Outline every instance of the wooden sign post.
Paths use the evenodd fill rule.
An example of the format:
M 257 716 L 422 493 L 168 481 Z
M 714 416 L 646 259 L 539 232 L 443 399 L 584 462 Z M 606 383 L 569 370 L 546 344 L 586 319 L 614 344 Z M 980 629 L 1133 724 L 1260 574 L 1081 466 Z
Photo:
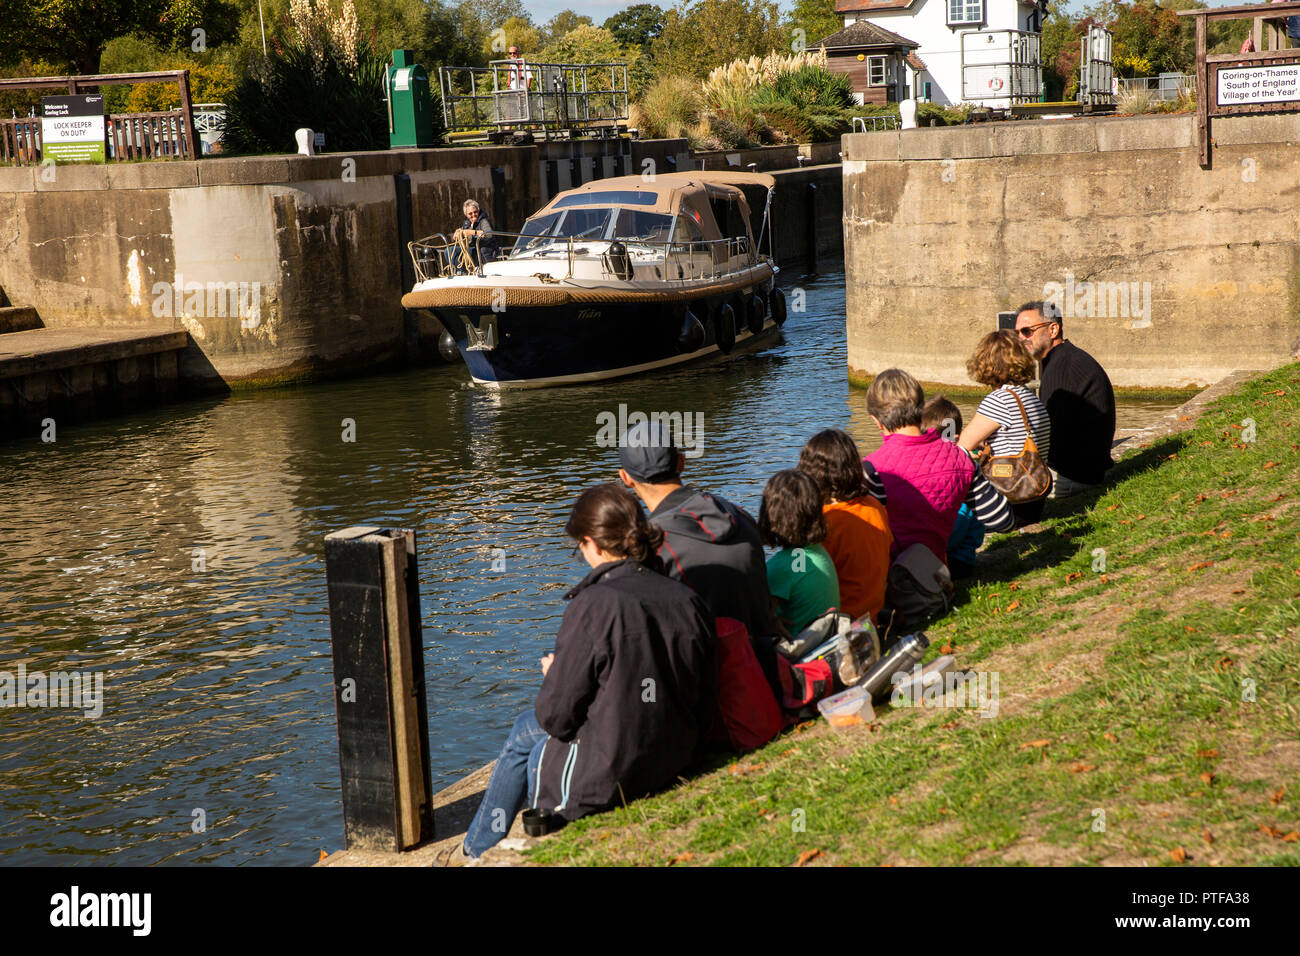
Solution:
M 355 527 L 326 535 L 325 550 L 346 848 L 402 851 L 433 837 L 432 797 L 415 542 L 413 531 Z
M 1295 81 L 1300 74 L 1300 49 L 1286 47 L 1285 31 L 1280 26 L 1288 16 L 1300 15 L 1300 2 L 1284 2 L 1177 11 L 1177 16 L 1194 16 L 1196 35 L 1197 128 L 1199 162 L 1203 169 L 1211 166 L 1211 118 L 1218 116 L 1300 110 L 1300 94 Z M 1254 18 L 1252 39 L 1255 50 L 1245 53 L 1207 54 L 1207 25 L 1209 21 Z

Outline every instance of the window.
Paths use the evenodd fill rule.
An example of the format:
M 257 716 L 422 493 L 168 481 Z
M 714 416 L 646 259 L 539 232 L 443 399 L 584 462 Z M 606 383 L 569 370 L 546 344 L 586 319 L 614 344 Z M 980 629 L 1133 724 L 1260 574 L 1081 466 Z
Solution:
M 869 85 L 874 86 L 882 86 L 886 84 L 886 57 L 882 56 L 869 57 Z
M 932 101 L 932 81 L 925 81 L 923 84 L 923 100 L 927 102 Z
M 652 190 L 641 191 L 627 190 L 623 191 L 611 191 L 580 193 L 565 197 L 556 202 L 555 208 L 583 205 L 654 205 L 658 200 L 658 194 Z
M 949 25 L 960 24 L 978 24 L 984 22 L 984 0 L 947 0 L 948 6 L 948 21 Z

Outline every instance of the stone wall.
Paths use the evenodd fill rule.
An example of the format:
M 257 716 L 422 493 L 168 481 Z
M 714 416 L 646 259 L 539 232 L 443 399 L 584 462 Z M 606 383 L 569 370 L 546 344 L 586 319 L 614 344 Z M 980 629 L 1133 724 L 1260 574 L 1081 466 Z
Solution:
M 843 138 L 844 226 L 850 379 L 861 382 L 887 367 L 902 367 L 928 382 L 968 386 L 964 362 L 980 336 L 996 327 L 996 314 L 1059 287 L 1066 307 L 1065 335 L 1103 363 L 1117 388 L 1189 388 L 1207 385 L 1237 369 L 1269 369 L 1287 360 L 1300 326 L 1300 113 L 1215 119 L 1212 169 L 1199 167 L 1191 114 L 1012 122 L 847 135 Z

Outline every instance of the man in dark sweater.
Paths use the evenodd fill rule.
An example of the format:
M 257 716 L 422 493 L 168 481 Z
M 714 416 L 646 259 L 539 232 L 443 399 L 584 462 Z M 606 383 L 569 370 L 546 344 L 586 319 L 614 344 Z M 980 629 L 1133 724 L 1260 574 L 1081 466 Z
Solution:
M 742 621 L 752 638 L 777 634 L 772 618 L 765 557 L 755 521 L 746 511 L 717 495 L 700 491 L 680 481 L 685 459 L 674 443 L 669 429 L 656 421 L 632 426 L 620 440 L 620 479 L 644 502 L 650 521 L 664 531 L 664 541 L 658 552 L 670 577 L 689 585 L 703 600 L 712 615 Z
M 1051 497 L 1059 498 L 1078 493 L 1100 484 L 1113 462 L 1110 454 L 1116 427 L 1116 413 L 1113 389 L 1107 374 L 1093 357 L 1063 338 L 1063 320 L 1056 304 L 1037 301 L 1020 306 L 1016 321 L 1016 329 L 1029 353 L 1041 362 L 1041 382 L 1039 394 L 1050 416 L 1052 440 L 1048 462 L 1054 478 Z

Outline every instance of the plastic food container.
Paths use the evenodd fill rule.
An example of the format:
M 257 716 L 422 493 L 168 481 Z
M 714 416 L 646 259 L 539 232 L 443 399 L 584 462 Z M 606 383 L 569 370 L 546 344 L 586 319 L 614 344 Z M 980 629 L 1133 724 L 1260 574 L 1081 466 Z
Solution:
M 874 711 L 872 707 L 870 691 L 858 686 L 823 699 L 817 705 L 821 714 L 837 732 L 847 732 L 866 727 L 874 720 Z

